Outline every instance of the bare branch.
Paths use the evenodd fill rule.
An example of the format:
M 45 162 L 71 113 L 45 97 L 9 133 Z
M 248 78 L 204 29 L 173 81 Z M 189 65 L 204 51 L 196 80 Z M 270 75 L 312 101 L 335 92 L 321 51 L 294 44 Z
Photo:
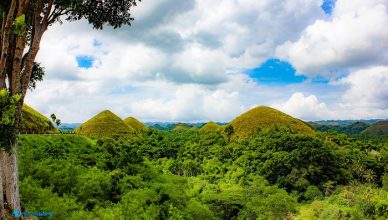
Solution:
M 54 0 L 50 0 L 48 4 L 47 9 L 45 13 L 44 17 L 42 21 L 42 25 L 46 27 L 47 29 L 48 21 L 49 21 L 48 18 L 50 16 L 54 2 Z

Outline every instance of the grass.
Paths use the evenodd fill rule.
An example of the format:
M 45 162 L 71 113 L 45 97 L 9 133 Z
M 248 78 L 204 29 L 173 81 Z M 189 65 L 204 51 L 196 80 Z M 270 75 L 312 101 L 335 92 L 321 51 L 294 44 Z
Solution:
M 208 123 L 204 125 L 204 126 L 199 129 L 199 131 L 206 132 L 215 132 L 220 131 L 222 127 L 216 123 L 214 122 L 208 122 Z
M 129 117 L 124 120 L 125 124 L 126 124 L 130 127 L 134 129 L 136 131 L 147 131 L 148 129 L 148 127 L 146 126 L 141 122 L 135 118 L 133 117 Z
M 315 132 L 311 126 L 304 122 L 298 119 L 292 117 L 282 112 L 275 109 L 268 107 L 263 106 L 254 108 L 243 114 L 234 119 L 230 124 L 233 128 L 232 137 L 236 139 L 243 139 L 248 137 L 252 135 L 261 129 L 265 129 L 275 127 L 287 127 L 292 131 L 301 133 L 306 134 L 314 134 Z
M 388 135 L 388 121 L 381 121 L 372 125 L 365 130 L 364 129 L 363 133 L 372 134 L 377 134 Z
M 187 124 L 183 123 L 179 123 L 171 130 L 178 132 L 186 131 L 192 128 L 191 127 L 191 126 Z
M 105 110 L 92 118 L 83 124 L 78 128 L 75 131 L 76 134 L 82 135 L 93 138 L 103 138 L 110 137 L 116 135 L 128 135 L 134 133 L 134 129 L 125 124 L 123 120 L 109 110 Z
M 36 134 L 41 134 L 56 133 L 60 132 L 54 126 L 50 120 L 40 113 L 31 107 L 27 105 L 23 105 L 22 114 L 22 118 L 21 125 L 22 123 L 21 133 Z

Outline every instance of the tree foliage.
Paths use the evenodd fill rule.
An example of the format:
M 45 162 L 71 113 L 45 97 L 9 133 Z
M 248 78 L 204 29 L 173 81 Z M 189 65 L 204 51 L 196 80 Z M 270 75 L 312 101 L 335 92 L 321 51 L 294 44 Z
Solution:
M 93 140 L 82 136 L 72 135 L 39 136 L 25 135 L 21 137 L 20 165 L 22 185 L 31 184 L 22 191 L 24 208 L 31 211 L 41 204 L 41 209 L 54 210 L 54 219 L 117 219 L 123 218 L 134 219 L 292 219 L 297 216 L 301 219 L 324 219 L 337 218 L 384 219 L 386 211 L 386 192 L 381 186 L 386 186 L 387 149 L 385 144 L 375 145 L 331 133 L 324 133 L 314 136 L 293 133 L 286 129 L 277 128 L 272 130 L 262 131 L 247 140 L 236 142 L 217 132 L 205 132 L 189 130 L 177 132 L 148 129 L 135 137 L 121 136 Z M 65 206 L 55 206 L 42 202 L 48 196 Z M 363 167 L 358 175 L 352 171 L 356 165 Z M 31 196 L 36 192 L 42 196 Z
M 21 97 L 18 95 L 11 96 L 7 90 L 3 89 L 4 90 L 0 90 L 0 148 L 9 152 L 17 137 L 16 128 L 17 130 L 16 123 L 16 119 L 15 117 L 17 109 L 16 107 Z

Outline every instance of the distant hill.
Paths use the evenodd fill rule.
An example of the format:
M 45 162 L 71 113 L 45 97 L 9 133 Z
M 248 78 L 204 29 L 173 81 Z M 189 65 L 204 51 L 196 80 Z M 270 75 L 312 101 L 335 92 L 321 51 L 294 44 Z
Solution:
M 198 127 L 194 126 L 190 128 L 189 131 L 196 132 L 197 132 L 201 129 Z
M 184 131 L 186 131 L 192 128 L 193 127 L 185 123 L 180 123 L 176 124 L 174 128 L 171 130 L 179 132 Z
M 214 122 L 209 122 L 199 129 L 199 131 L 206 132 L 213 132 L 220 131 L 222 127 L 216 123 Z
M 92 118 L 83 124 L 78 128 L 75 131 L 76 134 L 84 135 L 89 137 L 96 138 L 102 138 L 109 137 L 115 135 L 127 135 L 135 133 L 134 129 L 126 125 L 122 119 L 110 111 L 109 110 L 105 110 Z
M 263 106 L 254 108 L 243 114 L 234 119 L 229 125 L 231 125 L 233 129 L 232 133 L 232 137 L 237 139 L 241 139 L 246 138 L 254 134 L 260 129 L 264 129 L 274 127 L 287 127 L 295 132 L 299 132 L 305 134 L 313 134 L 315 131 L 311 126 L 304 122 L 298 119 L 292 117 L 286 114 L 275 109 L 268 107 Z
M 182 124 L 182 123 L 174 122 L 145 122 L 144 124 L 149 127 L 152 127 L 161 130 L 173 130 L 177 125 Z M 189 125 L 191 127 L 197 127 L 199 128 L 206 124 L 205 123 L 199 122 L 197 123 L 183 123 L 185 124 Z
M 366 129 L 363 133 L 367 134 L 380 135 L 388 135 L 388 121 L 381 121 L 372 125 Z
M 24 134 L 42 134 L 59 133 L 58 129 L 56 129 L 50 120 L 46 117 L 31 107 L 27 105 L 23 105 L 22 111 L 22 115 L 21 128 L 20 132 Z
M 133 117 L 129 117 L 125 119 L 124 122 L 126 124 L 130 127 L 134 129 L 136 131 L 147 131 L 148 129 L 148 127 L 146 126 L 141 122 L 135 118 Z
M 358 121 L 348 125 L 345 124 L 339 125 L 319 124 L 314 122 L 310 122 L 311 125 L 317 130 L 323 132 L 334 131 L 350 135 L 359 134 L 361 133 L 371 125 L 365 122 Z
M 80 126 L 82 123 L 63 123 L 58 127 L 63 128 L 74 129 Z
M 308 123 L 313 124 L 319 125 L 336 126 L 341 126 L 343 127 L 351 125 L 357 122 L 360 122 L 365 123 L 370 125 L 380 121 L 382 121 L 385 119 L 369 119 L 367 120 L 363 119 L 359 119 L 361 120 L 324 120 L 308 122 Z
M 356 122 L 352 124 L 348 126 L 347 126 L 344 132 L 345 133 L 352 134 L 356 134 L 360 133 L 365 130 L 369 127 L 370 127 L 370 124 L 368 124 L 364 122 Z

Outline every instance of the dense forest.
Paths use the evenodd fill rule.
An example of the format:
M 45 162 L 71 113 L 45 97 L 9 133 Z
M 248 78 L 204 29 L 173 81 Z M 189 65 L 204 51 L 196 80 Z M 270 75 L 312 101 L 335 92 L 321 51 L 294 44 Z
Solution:
M 100 138 L 91 138 L 79 135 L 21 135 L 19 152 L 22 205 L 26 211 L 49 211 L 53 213 L 52 219 L 311 219 L 388 219 L 388 142 L 383 139 L 358 139 L 334 132 L 317 132 L 313 134 L 297 132 L 287 127 L 274 127 L 263 129 L 257 129 L 255 133 L 244 139 L 233 138 L 233 130 L 226 133 L 227 127 L 222 129 L 181 129 L 165 131 L 152 128 L 139 130 L 134 133 Z

